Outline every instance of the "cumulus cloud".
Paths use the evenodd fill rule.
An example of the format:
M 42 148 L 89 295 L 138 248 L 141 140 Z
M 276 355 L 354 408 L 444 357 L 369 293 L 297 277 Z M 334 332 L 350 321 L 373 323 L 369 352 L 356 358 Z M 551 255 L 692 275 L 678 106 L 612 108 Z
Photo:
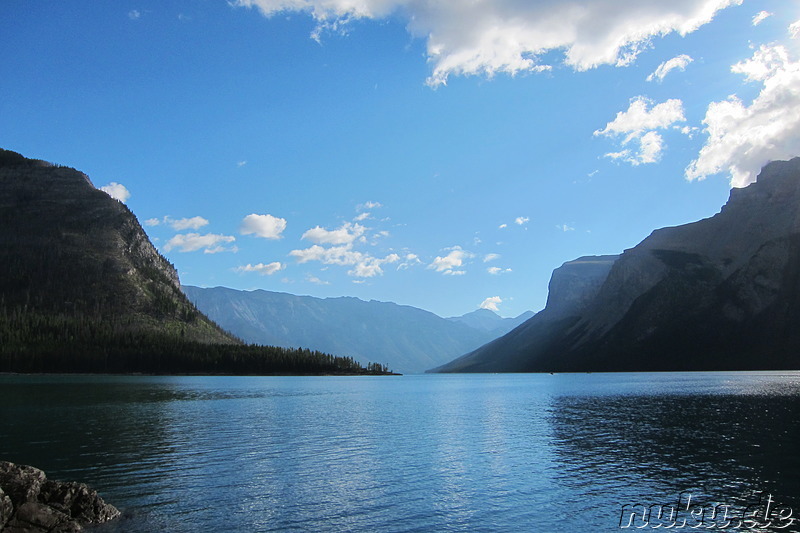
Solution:
M 676 99 L 671 99 L 659 104 L 654 105 L 653 101 L 642 96 L 638 96 L 630 100 L 629 108 L 625 111 L 618 112 L 614 120 L 606 124 L 605 128 L 594 132 L 595 136 L 617 137 L 624 136 L 621 143 L 623 147 L 633 144 L 638 144 L 638 150 L 634 151 L 627 149 L 618 152 L 606 153 L 606 157 L 614 159 L 621 159 L 635 165 L 657 162 L 660 158 L 663 147 L 663 137 L 655 130 L 660 129 L 667 129 L 677 122 L 685 122 L 682 100 Z
M 322 280 L 319 278 L 310 274 L 306 275 L 306 280 L 312 283 L 320 285 L 330 285 L 330 282 Z
M 784 45 L 762 46 L 748 59 L 732 66 L 732 71 L 744 75 L 749 82 L 758 82 L 762 84 L 761 91 L 748 106 L 734 95 L 723 101 L 713 102 L 708 106 L 703 122 L 708 137 L 698 156 L 686 169 L 685 175 L 688 180 L 702 179 L 710 175 L 724 172 L 729 173 L 732 187 L 742 187 L 754 181 L 762 166 L 772 160 L 792 158 L 800 154 L 800 61 L 793 61 Z
M 673 70 L 678 69 L 684 71 L 687 65 L 693 61 L 693 58 L 686 54 L 682 54 L 660 64 L 653 73 L 650 74 L 646 79 L 646 81 L 650 81 L 657 80 L 661 82 L 667 74 Z
M 397 254 L 392 253 L 382 258 L 378 258 L 366 253 L 360 252 L 352 249 L 352 244 L 343 245 L 326 248 L 317 244 L 305 249 L 292 250 L 289 255 L 296 258 L 298 263 L 306 263 L 312 261 L 318 261 L 324 264 L 354 267 L 348 271 L 349 275 L 357 277 L 371 277 L 383 274 L 382 265 L 397 262 L 401 259 Z
M 439 256 L 435 257 L 432 263 L 428 265 L 427 269 L 433 269 L 446 275 L 462 275 L 467 272 L 460 268 L 464 267 L 464 261 L 474 256 L 470 252 L 463 250 L 459 245 L 449 249 L 449 253 L 445 256 Z
M 181 252 L 191 252 L 203 249 L 204 253 L 211 254 L 226 251 L 236 251 L 236 247 L 227 248 L 223 246 L 226 243 L 234 242 L 236 237 L 217 234 L 209 234 L 201 235 L 196 233 L 174 235 L 164 246 L 166 252 L 176 249 Z
M 250 214 L 244 218 L 240 226 L 240 233 L 244 235 L 248 235 L 252 234 L 258 237 L 275 240 L 282 237 L 282 233 L 285 229 L 287 225 L 286 219 L 276 217 L 269 214 L 260 215 L 258 214 Z
M 241 272 L 255 272 L 261 275 L 271 275 L 284 269 L 285 265 L 279 262 L 273 262 L 268 264 L 260 263 L 255 265 L 249 264 L 237 267 L 234 271 Z
M 123 185 L 116 182 L 112 182 L 107 185 L 100 187 L 99 190 L 106 192 L 110 196 L 115 199 L 123 203 L 127 201 L 131 195 L 128 189 Z
M 563 63 L 579 71 L 603 65 L 625 66 L 634 61 L 640 52 L 650 46 L 653 38 L 676 32 L 685 35 L 710 22 L 720 9 L 740 4 L 742 0 L 621 0 L 540 0 L 532 3 L 510 0 L 472 2 L 458 1 L 417 0 L 235 0 L 234 5 L 257 8 L 268 17 L 291 11 L 308 12 L 318 24 L 311 36 L 318 39 L 326 30 L 338 33 L 351 21 L 362 19 L 382 19 L 392 16 L 405 19 L 410 35 L 426 40 L 427 55 L 434 68 L 426 83 L 434 87 L 445 84 L 451 75 L 482 75 L 490 77 L 498 73 L 514 74 L 550 70 L 543 58 L 550 52 L 557 51 Z
M 530 221 L 529 217 L 525 217 L 519 216 L 521 217 L 517 217 L 514 222 L 518 225 L 523 225 Z
M 765 11 L 761 11 L 758 13 L 753 17 L 752 22 L 753 26 L 757 26 L 767 18 L 773 15 L 772 13 Z
M 487 297 L 479 306 L 482 309 L 487 309 L 496 312 L 500 312 L 498 307 L 500 303 L 501 304 L 503 300 L 499 296 Z
M 340 228 L 333 230 L 328 230 L 318 226 L 308 230 L 301 237 L 317 244 L 331 244 L 336 245 L 349 244 L 363 235 L 366 230 L 365 227 L 357 223 L 346 222 Z
M 498 267 L 491 267 L 487 268 L 487 273 L 494 275 L 498 275 L 502 273 L 512 272 L 512 268 L 505 268 L 505 269 Z

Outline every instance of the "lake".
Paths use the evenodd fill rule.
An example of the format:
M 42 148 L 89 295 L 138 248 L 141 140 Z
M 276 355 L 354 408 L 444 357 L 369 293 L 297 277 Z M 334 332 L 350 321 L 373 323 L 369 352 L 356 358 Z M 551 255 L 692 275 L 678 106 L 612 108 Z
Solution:
M 396 377 L 203 377 L 0 375 L 0 459 L 41 467 L 51 479 L 85 481 L 123 512 L 123 518 L 93 532 L 303 531 L 519 531 L 576 532 L 617 531 L 623 526 L 652 528 L 666 516 L 645 515 L 644 508 L 676 509 L 677 528 L 698 522 L 723 528 L 721 509 L 728 511 L 728 531 L 756 524 L 735 521 L 747 511 L 761 521 L 762 531 L 798 531 L 800 508 L 800 372 L 730 373 L 419 375 Z

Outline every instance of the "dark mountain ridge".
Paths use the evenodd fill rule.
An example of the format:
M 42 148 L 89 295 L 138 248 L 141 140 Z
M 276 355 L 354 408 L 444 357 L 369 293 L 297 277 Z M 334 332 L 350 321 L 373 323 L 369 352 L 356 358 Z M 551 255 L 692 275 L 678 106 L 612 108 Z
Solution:
M 360 373 L 366 371 L 349 356 L 336 357 L 309 350 L 294 350 L 246 345 L 203 315 L 182 293 L 175 268 L 153 247 L 135 216 L 125 205 L 94 187 L 87 176 L 77 170 L 27 158 L 14 152 L 0 149 L 0 371 L 37 372 L 273 373 Z M 380 365 L 371 365 L 371 371 L 382 372 Z
M 435 370 L 445 372 L 717 370 L 800 369 L 800 171 L 800 157 L 789 161 L 776 161 L 764 167 L 756 182 L 742 189 L 733 189 L 725 206 L 713 217 L 689 224 L 656 230 L 638 245 L 626 251 L 579 298 L 583 303 L 572 308 L 552 293 L 544 311 L 506 335 Z

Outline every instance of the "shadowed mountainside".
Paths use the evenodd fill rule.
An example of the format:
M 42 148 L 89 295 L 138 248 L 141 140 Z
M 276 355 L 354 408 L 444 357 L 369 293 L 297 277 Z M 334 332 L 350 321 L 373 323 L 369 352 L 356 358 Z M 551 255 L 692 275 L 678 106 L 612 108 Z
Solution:
M 554 272 L 548 304 L 541 313 L 501 338 L 434 370 L 444 372 L 606 371 L 800 369 L 800 177 L 800 157 L 789 161 L 774 162 L 764 167 L 756 182 L 744 188 L 732 190 L 728 202 L 716 216 L 689 224 L 656 230 L 636 247 L 625 251 L 595 283 L 575 288 L 573 302 L 559 296 L 559 269 Z

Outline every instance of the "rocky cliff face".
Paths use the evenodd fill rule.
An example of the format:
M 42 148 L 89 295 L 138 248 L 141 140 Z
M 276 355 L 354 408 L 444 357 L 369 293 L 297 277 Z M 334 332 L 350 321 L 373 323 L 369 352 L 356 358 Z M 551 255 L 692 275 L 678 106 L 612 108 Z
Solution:
M 86 175 L 76 170 L 26 158 L 13 152 L 0 149 L 0 306 L 8 313 L 33 312 L 49 316 L 91 317 L 98 320 L 114 322 L 131 330 L 181 331 L 186 338 L 203 342 L 234 342 L 232 338 L 202 316 L 182 294 L 175 269 L 152 245 L 135 217 L 126 206 L 94 187 Z
M 619 256 L 605 255 L 607 256 L 586 256 L 565 263 L 553 272 L 549 285 L 548 297 L 545 309 L 550 318 L 558 318 L 576 315 L 580 313 L 593 301 L 606 279 L 613 265 Z
M 616 260 L 594 296 L 587 290 L 582 311 L 575 313 L 551 313 L 547 310 L 570 306 L 556 292 L 551 293 L 546 310 L 502 338 L 442 367 L 442 371 L 561 371 L 773 369 L 800 368 L 800 228 L 800 158 L 782 162 L 773 162 L 764 168 L 757 181 L 744 189 L 732 189 L 730 199 L 718 215 L 695 223 L 657 230 L 633 249 L 627 250 Z

